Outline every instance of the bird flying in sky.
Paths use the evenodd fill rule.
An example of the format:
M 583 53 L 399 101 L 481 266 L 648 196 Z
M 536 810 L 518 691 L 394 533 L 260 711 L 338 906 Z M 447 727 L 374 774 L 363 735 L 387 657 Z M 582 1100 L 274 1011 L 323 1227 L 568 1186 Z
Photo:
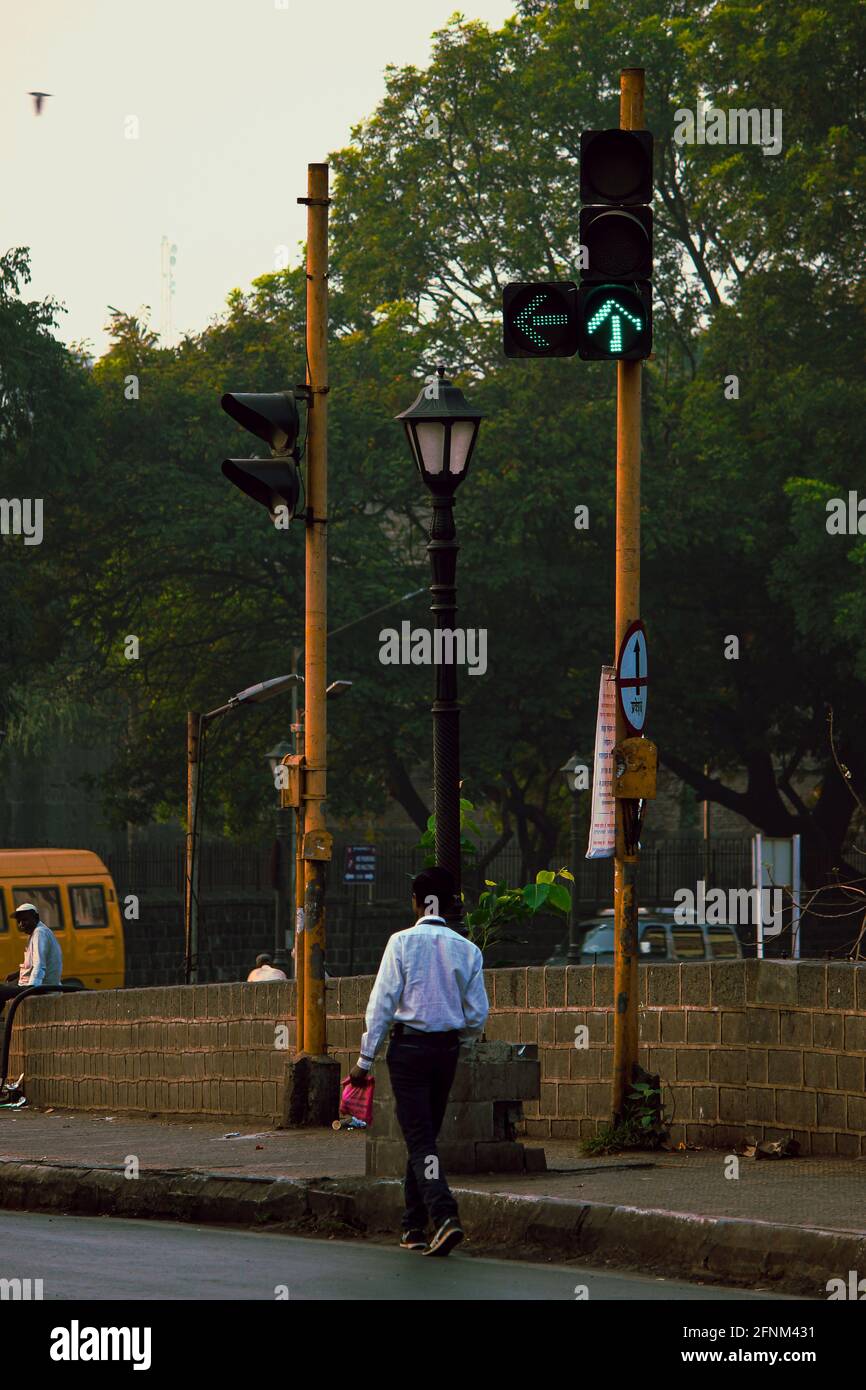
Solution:
M 41 112 L 44 99 L 53 95 L 49 93 L 37 91 L 32 91 L 28 93 L 34 100 L 35 112 L 38 116 Z

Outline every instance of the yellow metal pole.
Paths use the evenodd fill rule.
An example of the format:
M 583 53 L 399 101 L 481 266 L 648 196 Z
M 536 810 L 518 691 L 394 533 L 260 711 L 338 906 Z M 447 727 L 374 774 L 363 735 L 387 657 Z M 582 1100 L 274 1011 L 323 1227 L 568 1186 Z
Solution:
M 311 1055 L 324 1055 L 326 1048 L 324 959 L 325 939 L 324 895 L 326 864 L 330 856 L 325 823 L 326 774 L 327 594 L 327 544 L 328 240 L 329 167 L 325 163 L 308 165 L 307 226 L 307 383 L 310 389 L 307 461 L 305 701 L 305 789 L 303 815 L 304 909 L 303 1051 Z
M 640 566 L 641 362 L 620 360 L 617 364 L 616 555 L 615 659 L 629 625 L 640 616 Z M 620 1119 L 638 1060 L 637 851 L 627 852 L 623 824 L 626 807 L 621 799 L 616 800 L 616 845 L 614 869 L 615 948 L 614 967 L 614 1043 L 612 1105 L 614 1119 Z M 620 129 L 644 129 L 644 69 L 628 69 L 621 71 Z M 628 735 L 617 700 L 616 735 L 618 743 Z

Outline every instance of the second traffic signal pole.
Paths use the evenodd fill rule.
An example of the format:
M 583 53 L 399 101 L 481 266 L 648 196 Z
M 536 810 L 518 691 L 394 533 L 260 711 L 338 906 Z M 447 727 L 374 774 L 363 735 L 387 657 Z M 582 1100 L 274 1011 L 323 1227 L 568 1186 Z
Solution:
M 306 767 L 301 850 L 304 866 L 304 929 L 299 943 L 298 970 L 303 959 L 303 1038 L 298 1038 L 298 1051 L 321 1057 L 326 1049 L 324 889 L 330 842 L 325 823 L 326 773 L 327 597 L 327 437 L 328 381 L 328 237 L 329 165 L 310 164 L 308 172 L 307 215 L 307 320 L 306 335 L 308 400 L 306 549 L 305 710 L 304 726 Z
M 628 628 L 640 615 L 640 479 L 641 457 L 641 361 L 618 361 L 617 366 L 616 554 L 615 635 L 614 651 L 617 655 Z M 612 1106 L 614 1118 L 621 1118 L 638 1059 L 637 848 L 627 846 L 624 832 L 625 802 L 616 798 L 616 841 L 614 874 L 615 949 L 614 964 L 614 1041 Z M 626 69 L 621 72 L 620 128 L 626 130 L 644 129 L 644 69 Z M 617 701 L 616 738 L 618 745 L 628 735 L 619 701 Z

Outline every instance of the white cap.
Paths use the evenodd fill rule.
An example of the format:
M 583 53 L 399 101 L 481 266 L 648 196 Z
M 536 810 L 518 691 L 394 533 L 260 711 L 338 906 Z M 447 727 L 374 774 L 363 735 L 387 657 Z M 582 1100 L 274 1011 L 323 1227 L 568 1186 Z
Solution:
M 25 902 L 17 906 L 14 910 L 14 916 L 28 911 L 36 913 L 38 917 L 39 910 L 34 904 Z

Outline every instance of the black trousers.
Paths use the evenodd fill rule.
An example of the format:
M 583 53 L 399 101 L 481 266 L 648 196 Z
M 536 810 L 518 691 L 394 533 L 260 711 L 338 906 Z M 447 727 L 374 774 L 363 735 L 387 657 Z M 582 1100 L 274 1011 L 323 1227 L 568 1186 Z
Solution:
M 26 987 L 16 984 L 5 984 L 0 984 L 0 1012 L 2 1012 L 7 1001 L 17 996 Z
M 458 1208 L 441 1167 L 436 1146 L 436 1139 L 443 1120 L 458 1060 L 459 1042 L 457 1033 L 424 1034 L 403 1032 L 398 1024 L 388 1048 L 386 1059 L 394 1095 L 397 1118 L 407 1146 L 408 1158 L 404 1186 L 405 1207 L 402 1230 L 426 1230 L 429 1219 L 437 1227 L 449 1217 L 458 1217 Z

